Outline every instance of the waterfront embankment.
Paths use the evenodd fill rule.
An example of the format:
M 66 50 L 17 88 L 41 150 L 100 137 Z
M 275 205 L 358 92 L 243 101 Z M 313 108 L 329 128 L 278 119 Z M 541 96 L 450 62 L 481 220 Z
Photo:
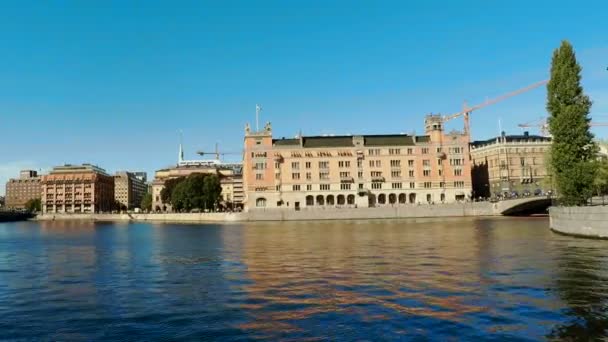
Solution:
M 588 206 L 586 207 L 552 207 L 549 209 L 550 215 L 550 226 L 552 230 L 559 233 L 583 237 L 598 238 L 608 239 L 608 206 Z
M 145 214 L 141 213 L 119 214 L 51 214 L 38 216 L 36 220 L 81 220 L 104 221 L 126 221 L 145 222 L 149 221 L 164 222 L 240 222 L 263 221 L 290 221 L 323 220 L 370 219 L 390 219 L 413 218 L 494 216 L 500 215 L 499 208 L 495 203 L 482 202 L 423 205 L 391 206 L 372 208 L 342 208 L 308 209 L 297 210 L 291 209 L 255 209 L 247 212 L 231 213 L 157 213 Z
M 33 217 L 32 213 L 26 212 L 2 211 L 0 211 L 0 222 L 24 221 L 28 219 Z

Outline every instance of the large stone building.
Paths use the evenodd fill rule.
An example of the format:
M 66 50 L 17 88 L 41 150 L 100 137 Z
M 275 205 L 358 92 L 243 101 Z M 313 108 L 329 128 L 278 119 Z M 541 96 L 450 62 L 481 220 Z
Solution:
M 221 199 L 222 204 L 226 207 L 235 209 L 242 208 L 244 199 L 242 169 L 242 163 L 225 163 L 216 159 L 210 160 L 184 160 L 183 148 L 180 143 L 178 157 L 178 162 L 176 166 L 155 171 L 155 177 L 151 184 L 152 192 L 152 211 L 172 211 L 172 207 L 170 203 L 163 203 L 161 193 L 165 186 L 165 182 L 170 179 L 174 179 L 188 176 L 195 173 L 208 174 L 217 174 L 220 178 L 220 183 L 222 188 Z
M 551 144 L 551 138 L 537 135 L 531 135 L 525 132 L 521 135 L 508 135 L 504 134 L 490 139 L 471 143 L 472 173 L 474 196 L 486 198 L 490 197 L 535 194 L 543 194 L 551 190 L 551 184 L 545 163 L 545 159 Z
M 105 170 L 91 164 L 73 165 L 67 165 L 55 167 L 49 174 L 42 177 L 42 201 L 43 213 L 87 213 L 108 212 L 115 209 L 114 186 L 114 178 L 107 174 Z
M 148 186 L 146 183 L 147 177 L 145 172 L 136 172 L 136 173 L 124 171 L 115 172 L 114 179 L 115 185 L 114 187 L 115 201 L 120 205 L 121 209 L 132 209 L 140 207 L 143 196 L 148 192 Z
M 18 209 L 24 209 L 27 202 L 32 199 L 37 199 L 41 198 L 41 186 L 40 184 L 41 180 L 36 171 L 30 170 L 22 170 L 18 179 L 10 179 L 6 184 L 6 191 L 5 206 L 9 208 Z
M 260 131 L 253 131 L 247 126 L 245 130 L 243 172 L 245 191 L 245 201 L 247 209 L 262 208 L 286 208 L 351 206 L 364 207 L 463 201 L 471 196 L 469 148 L 469 136 L 459 132 L 444 133 L 441 117 L 429 114 L 425 121 L 426 134 L 421 136 L 400 134 L 387 135 L 301 136 L 291 139 L 274 139 L 270 123 Z

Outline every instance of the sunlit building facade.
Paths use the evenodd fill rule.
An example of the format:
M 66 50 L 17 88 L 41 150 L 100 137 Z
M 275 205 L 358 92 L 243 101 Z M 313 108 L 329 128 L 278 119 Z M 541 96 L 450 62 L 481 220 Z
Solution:
M 269 122 L 261 131 L 253 131 L 247 126 L 245 130 L 243 171 L 246 209 L 287 208 L 299 209 L 305 208 L 350 207 L 368 207 L 464 201 L 471 196 L 471 185 L 468 135 L 458 132 L 445 133 L 440 116 L 428 115 L 425 121 L 425 135 L 388 134 L 384 135 L 302 136 L 291 139 L 274 139 Z

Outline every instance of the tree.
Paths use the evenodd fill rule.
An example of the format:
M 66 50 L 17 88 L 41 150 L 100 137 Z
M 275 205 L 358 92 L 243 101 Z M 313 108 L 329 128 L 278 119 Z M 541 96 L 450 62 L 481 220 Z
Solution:
M 160 194 L 162 203 L 172 203 L 171 198 L 174 188 L 186 178 L 184 177 L 177 177 L 179 178 L 169 179 L 165 181 L 164 188 L 162 189 Z
M 568 206 L 585 204 L 587 200 L 593 193 L 596 168 L 595 158 L 597 149 L 589 128 L 590 119 L 588 115 L 592 104 L 589 98 L 584 93 L 580 83 L 581 77 L 581 68 L 577 62 L 572 46 L 568 41 L 563 41 L 560 47 L 554 51 L 551 68 L 551 78 L 547 86 L 547 109 L 550 114 L 549 119 L 549 129 L 553 137 L 551 149 L 551 168 L 558 196 L 561 204 Z
M 604 159 L 598 162 L 597 173 L 594 181 L 594 185 L 598 196 L 608 194 L 608 160 Z
M 204 180 L 203 190 L 204 196 L 204 202 L 205 208 L 210 209 L 214 209 L 219 202 L 220 202 L 222 189 L 221 187 L 220 178 L 216 175 L 208 175 Z
M 141 209 L 144 210 L 150 211 L 152 208 L 152 194 L 150 193 L 146 193 L 143 197 L 140 204 Z
M 25 207 L 28 211 L 33 212 L 40 212 L 42 207 L 41 200 L 40 198 L 34 198 L 36 199 L 32 199 L 28 200 L 25 204 Z

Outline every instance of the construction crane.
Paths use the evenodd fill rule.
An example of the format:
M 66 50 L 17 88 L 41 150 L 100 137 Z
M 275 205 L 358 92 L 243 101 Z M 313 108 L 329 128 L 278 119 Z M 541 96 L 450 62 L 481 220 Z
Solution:
M 197 154 L 202 156 L 207 155 L 215 155 L 215 159 L 219 161 L 220 160 L 220 156 L 229 155 L 240 155 L 243 153 L 241 152 L 221 152 L 220 153 L 218 144 L 216 142 L 215 147 L 215 152 L 210 152 L 200 151 L 200 150 L 196 152 Z
M 463 110 L 457 113 L 442 116 L 442 120 L 444 123 L 446 122 L 462 116 L 464 117 L 464 132 L 466 135 L 470 135 L 470 120 L 469 115 L 474 111 L 488 106 L 502 101 L 512 97 L 528 91 L 539 87 L 548 83 L 548 80 L 542 80 L 544 81 L 537 82 L 528 86 L 486 101 L 471 107 L 469 107 L 465 101 L 463 105 Z
M 543 117 L 539 118 L 539 119 L 525 123 L 521 124 L 518 124 L 518 128 L 519 127 L 523 129 L 526 128 L 538 127 L 539 131 L 542 136 L 549 136 L 549 128 L 547 119 Z M 602 122 L 590 122 L 590 126 L 596 127 L 601 126 L 608 126 L 608 123 Z

